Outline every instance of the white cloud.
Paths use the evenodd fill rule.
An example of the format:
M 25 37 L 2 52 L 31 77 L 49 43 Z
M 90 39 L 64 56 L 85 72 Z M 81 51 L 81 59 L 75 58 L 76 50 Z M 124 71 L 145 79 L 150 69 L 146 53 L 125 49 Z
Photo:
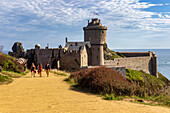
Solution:
M 132 29 L 153 30 L 166 30 L 167 28 L 164 29 L 163 27 L 159 28 L 160 24 L 161 26 L 166 25 L 170 25 L 170 20 L 168 15 L 165 15 L 166 18 L 164 18 L 163 14 L 154 12 L 144 11 L 142 10 L 153 6 L 161 6 L 164 4 L 153 4 L 145 2 L 139 2 L 139 0 L 82 0 L 69 0 L 71 1 L 65 0 L 10 0 L 1 0 L 0 7 L 0 16 L 1 26 L 9 25 L 13 26 L 11 29 L 13 28 L 17 30 L 16 28 L 19 27 L 18 30 L 25 31 L 36 29 L 37 28 L 33 26 L 35 25 L 40 25 L 57 26 L 57 24 L 62 24 L 66 25 L 77 26 L 87 19 L 92 18 L 92 13 L 93 11 L 97 11 L 99 13 L 99 17 L 105 25 L 110 26 L 111 26 L 113 30 L 128 29 Z M 152 18 L 153 15 L 156 15 L 160 18 Z M 25 18 L 23 17 L 26 16 Z M 30 28 L 32 27 L 33 29 Z
M 166 18 L 170 18 L 170 15 L 165 15 Z
M 163 18 L 164 16 L 162 14 L 158 14 L 158 17 Z

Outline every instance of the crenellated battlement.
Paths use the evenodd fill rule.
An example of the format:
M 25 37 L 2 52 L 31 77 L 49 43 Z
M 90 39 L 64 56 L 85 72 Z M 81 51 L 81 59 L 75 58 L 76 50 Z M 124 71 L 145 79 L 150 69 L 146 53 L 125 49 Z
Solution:
M 78 50 L 69 50 L 65 51 L 62 51 L 64 55 L 65 54 L 73 54 L 80 53 L 80 51 Z

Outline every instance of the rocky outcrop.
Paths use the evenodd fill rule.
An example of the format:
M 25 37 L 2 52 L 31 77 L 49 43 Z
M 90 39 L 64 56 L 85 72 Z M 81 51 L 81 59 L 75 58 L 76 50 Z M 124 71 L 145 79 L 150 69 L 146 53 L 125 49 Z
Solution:
M 18 58 L 24 57 L 25 56 L 25 52 L 21 42 L 15 42 L 13 46 L 12 47 L 13 52 L 11 52 L 7 53 L 11 56 Z
M 24 49 L 21 42 L 15 42 L 13 46 L 12 47 L 13 52 L 21 52 L 19 53 L 24 52 Z
M 104 59 L 107 60 L 113 60 L 115 58 L 121 58 L 121 56 L 117 55 L 117 53 L 113 51 L 108 48 L 107 44 L 105 44 L 103 45 L 104 53 Z
M 37 65 L 36 62 L 37 58 L 35 52 L 35 50 L 36 48 L 36 50 L 41 48 L 41 46 L 39 44 L 35 45 L 35 48 L 35 49 L 32 49 L 30 50 L 24 51 L 24 49 L 21 42 L 15 42 L 12 47 L 13 52 L 9 52 L 8 55 L 9 55 L 16 58 L 17 62 L 22 65 L 24 66 L 24 70 L 26 69 L 26 65 L 29 69 L 30 68 L 32 63 L 33 63 L 34 61 L 35 65 Z

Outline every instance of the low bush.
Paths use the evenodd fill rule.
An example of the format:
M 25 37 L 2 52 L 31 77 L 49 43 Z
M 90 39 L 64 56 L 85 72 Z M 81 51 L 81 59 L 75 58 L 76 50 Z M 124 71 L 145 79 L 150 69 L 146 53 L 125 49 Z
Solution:
M 107 100 L 116 100 L 116 99 L 113 93 L 111 94 L 105 94 L 104 99 Z
M 76 86 L 90 90 L 90 91 L 104 95 L 104 99 L 109 100 L 121 100 L 129 96 L 133 98 L 136 97 L 143 100 L 144 99 L 150 100 L 153 105 L 161 105 L 170 106 L 170 101 L 169 92 L 170 88 L 168 86 L 169 80 L 161 74 L 159 72 L 159 79 L 154 76 L 146 73 L 142 71 L 138 71 L 129 69 L 126 70 L 127 79 L 123 78 L 119 73 L 111 69 L 109 69 L 105 67 L 100 67 L 98 68 L 86 69 L 73 73 L 72 72 L 70 76 L 66 81 L 69 83 Z
M 7 81 L 8 77 L 6 76 L 0 75 L 0 82 L 3 82 Z
M 127 80 L 133 84 L 134 84 L 132 88 L 133 95 L 135 95 L 141 97 L 145 97 L 149 96 L 154 95 L 156 96 L 160 94 L 160 90 L 164 89 L 164 87 L 168 85 L 169 80 L 164 77 L 165 76 L 158 74 L 160 75 L 159 78 L 157 78 L 154 76 L 146 73 L 142 71 L 138 71 L 129 69 L 126 69 L 126 73 L 127 77 L 126 75 Z
M 103 99 L 108 100 L 122 100 L 127 97 L 125 96 L 116 96 L 112 93 L 113 94 L 105 94 Z
M 11 83 L 13 81 L 11 77 L 5 76 L 0 74 L 0 84 L 9 83 Z
M 98 67 L 100 68 L 85 69 L 78 72 L 72 73 L 69 78 L 71 80 L 73 79 L 75 84 L 76 82 L 81 88 L 85 88 L 90 90 L 94 92 L 105 94 L 110 94 L 112 93 L 116 95 L 114 96 L 121 95 L 130 95 L 131 93 L 131 83 L 130 83 L 121 75 L 118 72 L 108 68 L 104 67 Z
M 170 97 L 169 97 L 166 95 L 159 95 L 157 96 L 152 98 L 152 100 L 159 102 L 162 106 L 163 105 L 170 106 Z

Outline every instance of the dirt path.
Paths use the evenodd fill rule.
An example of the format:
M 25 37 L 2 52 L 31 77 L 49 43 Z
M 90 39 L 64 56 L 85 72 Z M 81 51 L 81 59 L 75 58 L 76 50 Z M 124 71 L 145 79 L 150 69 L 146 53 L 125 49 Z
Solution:
M 12 83 L 8 85 L 1 85 L 0 88 L 0 113 L 32 113 L 36 112 L 41 113 L 103 113 L 138 113 L 170 113 L 170 109 L 165 107 L 152 106 L 132 103 L 123 101 L 107 101 L 100 98 L 102 97 L 96 97 L 98 96 L 94 95 L 83 93 L 77 91 L 71 90 L 69 85 L 65 82 L 63 81 L 64 77 L 58 76 L 56 77 L 54 74 L 50 73 L 50 77 L 47 78 L 44 73 L 42 78 L 39 77 L 31 78 L 29 72 L 29 74 L 22 78 L 16 78 L 13 83 Z

